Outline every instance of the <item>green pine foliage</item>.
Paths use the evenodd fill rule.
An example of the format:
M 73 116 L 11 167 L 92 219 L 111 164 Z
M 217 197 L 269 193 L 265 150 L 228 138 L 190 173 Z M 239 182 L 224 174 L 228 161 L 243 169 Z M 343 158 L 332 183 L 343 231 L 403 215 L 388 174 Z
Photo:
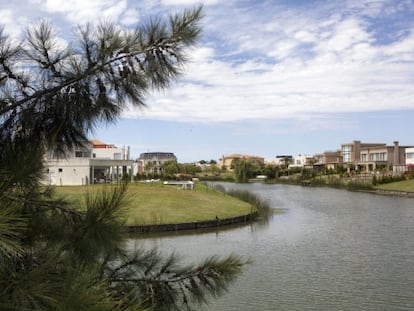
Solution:
M 196 43 L 199 37 L 202 7 L 172 16 L 168 21 L 157 19 L 135 30 L 126 30 L 112 24 L 101 24 L 94 28 L 90 25 L 77 29 L 78 40 L 65 47 L 59 45 L 52 27 L 43 21 L 29 28 L 25 38 L 19 43 L 8 38 L 4 31 L 0 31 L 0 310 L 176 310 L 191 309 L 213 297 L 223 294 L 240 272 L 245 262 L 233 255 L 223 259 L 212 257 L 198 266 L 181 266 L 176 254 L 164 259 L 157 251 L 136 250 L 131 254 L 125 250 L 124 207 L 127 198 L 128 185 L 107 188 L 96 194 L 87 194 L 83 209 L 55 196 L 52 188 L 41 186 L 42 175 L 45 171 L 44 156 L 48 151 L 63 157 L 72 147 L 83 145 L 90 133 L 98 124 L 115 121 L 127 105 L 143 106 L 145 96 L 153 89 L 162 89 L 169 86 L 182 72 L 188 48 Z

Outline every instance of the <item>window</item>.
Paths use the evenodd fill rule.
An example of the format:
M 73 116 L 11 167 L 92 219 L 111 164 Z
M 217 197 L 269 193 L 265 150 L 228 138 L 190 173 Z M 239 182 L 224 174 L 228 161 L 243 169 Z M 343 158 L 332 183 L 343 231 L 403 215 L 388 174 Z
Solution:
M 407 152 L 406 154 L 406 158 L 409 159 L 414 159 L 414 152 Z
M 63 170 L 64 169 L 60 168 L 59 167 L 58 172 L 63 172 Z
M 115 153 L 113 154 L 114 160 L 121 160 L 122 159 L 121 154 L 122 153 Z
M 351 156 L 352 146 L 350 145 L 346 145 L 342 147 L 342 150 L 343 162 L 351 162 Z
M 370 157 L 370 161 L 386 161 L 387 159 L 387 154 L 385 153 L 371 153 L 369 159 Z
M 75 157 L 78 158 L 89 158 L 90 156 L 90 152 L 86 150 L 85 151 L 77 150 L 79 151 L 75 151 Z

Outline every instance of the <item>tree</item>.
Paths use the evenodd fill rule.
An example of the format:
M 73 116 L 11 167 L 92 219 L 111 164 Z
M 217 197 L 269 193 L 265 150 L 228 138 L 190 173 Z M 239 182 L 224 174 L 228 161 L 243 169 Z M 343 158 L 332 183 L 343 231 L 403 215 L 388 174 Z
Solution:
M 289 165 L 292 164 L 292 159 L 288 157 L 284 157 L 282 160 L 282 168 L 287 169 L 288 169 Z
M 182 163 L 184 164 L 180 164 L 179 167 L 180 173 L 188 175 L 195 176 L 196 174 L 201 172 L 201 168 L 192 163 Z
M 143 106 L 145 95 L 153 89 L 164 89 L 178 77 L 185 62 L 187 49 L 197 41 L 200 31 L 201 7 L 170 17 L 168 22 L 156 19 L 135 30 L 122 29 L 112 24 L 101 24 L 94 28 L 90 25 L 77 30 L 78 41 L 65 47 L 57 44 L 52 27 L 43 21 L 29 29 L 25 38 L 17 44 L 0 29 L 0 271 L 0 310 L 134 310 L 146 308 L 157 310 L 182 310 L 206 301 L 206 297 L 221 295 L 240 272 L 243 264 L 241 259 L 234 256 L 222 259 L 211 257 L 197 267 L 179 267 L 175 254 L 163 259 L 156 251 L 128 251 L 124 248 L 125 236 L 123 207 L 127 198 L 127 186 L 122 184 L 118 187 L 87 194 L 81 207 L 53 195 L 53 188 L 40 186 L 44 169 L 43 158 L 46 151 L 62 156 L 73 147 L 83 145 L 91 131 L 99 124 L 115 121 L 127 105 Z
M 209 168 L 208 167 L 208 172 L 212 173 L 213 175 L 221 173 L 220 172 L 220 168 L 216 165 L 218 164 L 211 164 Z
M 265 165 L 263 170 L 263 174 L 267 176 L 270 179 L 274 179 L 276 176 L 276 169 L 274 165 Z
M 173 160 L 168 160 L 170 161 L 165 161 L 161 166 L 163 174 L 163 175 L 172 176 L 178 173 L 179 171 L 179 167 L 177 161 Z
M 234 159 L 232 165 L 234 166 L 234 170 L 235 176 L 237 182 L 245 183 L 249 180 L 248 179 L 253 177 L 254 167 L 253 163 L 249 160 L 245 159 Z

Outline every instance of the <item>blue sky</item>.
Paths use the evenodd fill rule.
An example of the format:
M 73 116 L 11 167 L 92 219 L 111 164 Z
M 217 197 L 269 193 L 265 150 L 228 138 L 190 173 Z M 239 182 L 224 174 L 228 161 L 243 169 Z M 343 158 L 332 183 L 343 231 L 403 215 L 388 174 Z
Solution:
M 99 127 L 93 136 L 103 141 L 121 146 L 131 146 L 133 156 L 137 157 L 141 152 L 154 151 L 174 152 L 180 162 L 217 159 L 226 154 L 243 153 L 262 156 L 269 160 L 279 154 L 312 154 L 340 148 L 340 144 L 358 140 L 365 142 L 382 142 L 391 145 L 395 139 L 403 145 L 414 145 L 414 0 L 343 0 L 339 1 L 297 0 L 237 0 L 207 0 L 202 2 L 187 0 L 143 0 L 139 1 L 115 0 L 0 0 L 0 19 L 9 34 L 17 38 L 23 34 L 25 26 L 40 19 L 49 20 L 55 27 L 62 40 L 72 40 L 71 31 L 76 25 L 98 21 L 98 17 L 108 19 L 127 27 L 133 27 L 152 16 L 161 16 L 191 8 L 200 3 L 204 4 L 203 34 L 200 42 L 189 54 L 191 62 L 186 65 L 184 76 L 169 89 L 151 94 L 146 100 L 148 108 L 126 111 L 116 124 Z

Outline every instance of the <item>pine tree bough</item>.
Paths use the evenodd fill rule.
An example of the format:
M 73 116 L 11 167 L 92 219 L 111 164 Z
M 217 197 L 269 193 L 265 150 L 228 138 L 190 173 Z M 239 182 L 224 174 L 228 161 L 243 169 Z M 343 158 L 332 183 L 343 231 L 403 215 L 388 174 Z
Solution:
M 199 7 L 171 17 L 168 21 L 156 19 L 135 30 L 124 29 L 112 24 L 102 24 L 94 28 L 90 25 L 77 29 L 78 40 L 66 46 L 59 45 L 51 25 L 43 22 L 28 28 L 26 37 L 18 44 L 8 38 L 2 28 L 0 37 L 0 310 L 178 310 L 189 309 L 225 292 L 229 285 L 239 274 L 245 262 L 233 254 L 223 259 L 211 257 L 199 266 L 181 266 L 176 255 L 164 258 L 156 251 L 135 250 L 131 255 L 125 249 L 124 203 L 127 198 L 127 186 L 109 187 L 101 192 L 87 194 L 82 209 L 54 195 L 53 189 L 41 186 L 40 182 L 45 169 L 43 162 L 45 152 L 53 151 L 64 155 L 66 151 L 87 141 L 88 135 L 98 124 L 116 120 L 127 105 L 143 106 L 145 97 L 151 90 L 166 88 L 179 77 L 187 58 L 186 53 L 199 39 L 202 8 Z

